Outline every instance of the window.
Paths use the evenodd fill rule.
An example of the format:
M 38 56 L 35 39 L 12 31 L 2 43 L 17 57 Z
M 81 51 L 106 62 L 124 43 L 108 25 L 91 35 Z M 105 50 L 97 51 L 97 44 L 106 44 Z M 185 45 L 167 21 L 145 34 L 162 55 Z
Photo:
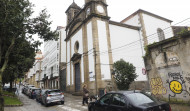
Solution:
M 57 50 L 59 50 L 59 42 L 57 42 Z
M 100 104 L 109 104 L 110 98 L 111 98 L 111 94 L 108 94 L 104 96 L 100 99 Z
M 125 106 L 125 101 L 124 96 L 119 94 L 115 94 L 112 99 L 111 104 L 114 105 L 121 106 Z
M 57 52 L 57 61 L 59 61 L 59 56 Z
M 153 102 L 155 101 L 151 98 L 141 93 L 131 93 L 133 94 L 128 94 L 127 96 L 134 104 L 138 106 L 139 105 L 140 105 Z
M 53 74 L 53 67 L 51 67 L 51 74 Z
M 79 43 L 80 42 L 76 41 L 74 46 L 74 50 L 76 54 L 77 53 L 79 49 Z
M 160 28 L 158 28 L 157 31 L 158 37 L 160 42 L 161 41 L 165 39 L 164 31 Z

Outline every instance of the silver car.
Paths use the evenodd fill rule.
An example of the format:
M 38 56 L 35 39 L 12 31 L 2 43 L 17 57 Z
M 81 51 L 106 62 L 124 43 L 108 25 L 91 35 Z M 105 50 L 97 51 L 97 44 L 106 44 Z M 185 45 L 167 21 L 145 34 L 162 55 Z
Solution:
M 60 90 L 56 89 L 46 89 L 44 93 L 42 95 L 42 105 L 43 103 L 46 107 L 47 106 L 52 103 L 58 103 L 58 102 L 62 104 L 64 104 L 64 95 Z

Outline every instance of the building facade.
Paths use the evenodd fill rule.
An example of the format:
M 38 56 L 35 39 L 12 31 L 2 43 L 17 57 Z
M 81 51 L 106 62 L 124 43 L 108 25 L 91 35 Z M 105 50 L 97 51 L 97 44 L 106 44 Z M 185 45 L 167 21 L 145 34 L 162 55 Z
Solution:
M 65 34 L 64 27 L 59 26 L 57 27 L 57 31 L 59 34 L 59 39 L 57 40 L 51 40 L 44 43 L 44 56 L 42 64 L 42 72 L 41 81 L 43 81 L 43 88 L 54 89 L 59 89 L 60 87 L 60 81 L 59 74 L 61 67 L 62 69 L 62 64 L 63 64 L 65 60 L 64 59 L 65 56 L 61 56 L 64 54 L 65 48 L 64 49 L 65 45 L 61 42 L 64 40 Z
M 85 0 L 85 6 L 81 9 L 74 1 L 66 11 L 67 16 L 66 37 L 65 42 L 66 40 L 66 81 L 67 85 L 66 90 L 72 92 L 78 92 L 82 91 L 83 84 L 87 84 L 90 90 L 96 94 L 101 94 L 106 87 L 116 88 L 113 82 L 112 72 L 113 68 L 113 63 L 122 58 L 128 62 L 136 63 L 141 70 L 141 74 L 144 67 L 142 56 L 142 45 L 140 41 L 136 43 L 135 47 L 141 50 L 135 50 L 139 52 L 131 53 L 131 57 L 135 55 L 141 56 L 136 58 L 123 57 L 129 50 L 124 47 L 117 50 L 118 46 L 123 46 L 136 40 L 140 40 L 140 27 L 116 22 L 115 21 L 111 21 L 107 11 L 107 6 L 106 0 Z
M 24 77 L 25 77 L 24 81 L 27 83 L 32 84 L 30 85 L 35 85 L 35 87 L 40 88 L 41 86 L 41 81 L 40 77 L 42 74 L 42 68 L 41 68 L 43 56 L 41 51 L 39 51 L 36 53 L 35 60 L 35 61 L 32 68 L 31 67 L 27 73 L 26 73 Z

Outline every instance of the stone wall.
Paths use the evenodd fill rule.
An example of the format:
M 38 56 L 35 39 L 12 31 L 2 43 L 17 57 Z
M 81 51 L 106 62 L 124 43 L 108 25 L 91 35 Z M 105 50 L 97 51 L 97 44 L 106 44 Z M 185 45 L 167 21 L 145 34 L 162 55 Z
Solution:
M 130 85 L 129 90 L 142 90 L 149 91 L 150 89 L 148 82 L 149 81 L 133 81 Z
M 152 95 L 156 96 L 157 97 L 161 97 L 167 100 L 172 101 L 180 101 L 186 102 L 190 101 L 190 36 L 185 36 L 187 37 L 175 37 L 153 44 L 148 46 L 147 51 L 147 56 L 144 58 L 148 76 L 148 80 L 149 82 Z

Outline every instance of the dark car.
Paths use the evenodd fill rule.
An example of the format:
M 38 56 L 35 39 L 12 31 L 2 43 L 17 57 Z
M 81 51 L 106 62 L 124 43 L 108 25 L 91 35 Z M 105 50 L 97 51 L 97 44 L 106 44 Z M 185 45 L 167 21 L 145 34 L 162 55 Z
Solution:
M 61 102 L 61 104 L 64 104 L 64 95 L 60 90 L 56 89 L 48 89 L 43 93 L 42 98 L 42 105 L 43 103 L 46 107 L 47 106 L 52 103 L 56 103 Z
M 27 85 L 23 87 L 22 92 L 27 95 L 28 93 L 29 88 L 32 87 L 36 87 L 33 85 Z
M 159 101 L 149 95 L 146 94 L 139 91 L 119 91 L 117 92 L 112 92 L 108 93 L 102 97 L 98 100 L 94 102 L 89 103 L 88 108 L 89 111 L 171 111 L 171 108 L 169 104 L 165 102 Z
M 31 87 L 29 91 L 29 96 L 28 94 L 29 98 L 34 99 L 36 98 L 36 93 L 40 92 L 42 90 L 39 88 Z

